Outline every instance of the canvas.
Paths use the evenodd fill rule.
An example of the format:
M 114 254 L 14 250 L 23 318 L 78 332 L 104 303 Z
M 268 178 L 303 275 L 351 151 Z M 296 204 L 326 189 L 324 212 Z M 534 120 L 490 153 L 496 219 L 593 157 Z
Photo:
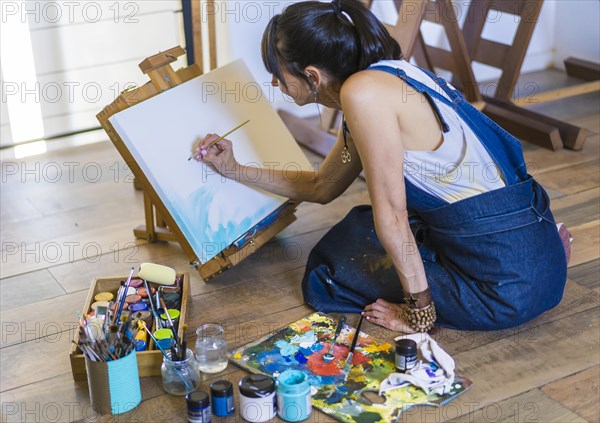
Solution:
M 249 123 L 227 137 L 234 145 L 234 154 L 239 163 L 256 168 L 288 170 L 310 169 L 310 164 L 285 126 L 271 106 L 260 85 L 253 78 L 243 61 L 237 61 L 177 86 L 112 116 L 109 120 L 144 173 L 184 235 L 201 263 L 207 262 L 284 204 L 287 199 L 247 186 L 224 177 L 202 163 L 186 160 L 192 154 L 194 142 L 209 133 L 224 134 L 249 118 Z
M 344 369 L 344 363 L 356 330 L 346 325 L 340 335 L 334 349 L 334 360 L 326 364 L 322 356 L 329 350 L 330 343 L 333 338 L 337 322 L 326 314 L 315 313 L 285 327 L 273 334 L 230 352 L 229 358 L 234 363 L 251 372 L 275 376 L 288 369 L 302 370 L 308 374 L 312 390 L 312 400 L 313 406 L 340 421 L 355 423 L 369 423 L 397 421 L 403 411 L 417 405 L 441 406 L 465 391 L 472 385 L 468 379 L 457 376 L 450 393 L 441 396 L 434 394 L 426 395 L 424 391 L 414 386 L 405 387 L 386 392 L 382 396 L 378 395 L 379 385 L 389 374 L 395 372 L 395 351 L 391 344 L 382 342 L 362 332 L 356 347 L 352 366 L 349 371 Z

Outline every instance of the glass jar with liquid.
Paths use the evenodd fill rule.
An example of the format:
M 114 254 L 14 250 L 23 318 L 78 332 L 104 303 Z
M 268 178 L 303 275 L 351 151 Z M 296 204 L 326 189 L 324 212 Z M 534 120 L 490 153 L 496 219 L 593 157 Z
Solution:
M 193 352 L 187 348 L 185 360 L 175 361 L 171 360 L 171 351 L 166 351 L 166 357 L 163 357 L 163 362 L 161 369 L 163 388 L 167 393 L 174 395 L 185 395 L 195 391 L 198 386 L 200 377 L 198 371 Z
M 224 338 L 224 332 L 223 327 L 217 324 L 206 323 L 196 330 L 197 338 L 195 346 L 196 360 L 200 371 L 206 373 L 217 373 L 223 371 L 227 366 L 227 362 L 226 342 Z

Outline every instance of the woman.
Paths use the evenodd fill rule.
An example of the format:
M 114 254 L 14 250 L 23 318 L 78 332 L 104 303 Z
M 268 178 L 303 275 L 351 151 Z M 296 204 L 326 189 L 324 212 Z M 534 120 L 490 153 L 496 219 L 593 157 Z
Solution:
M 223 140 L 198 157 L 216 170 L 249 185 L 297 200 L 326 203 L 341 195 L 364 168 L 372 206 L 357 207 L 327 233 L 310 254 L 303 283 L 305 301 L 323 312 L 361 312 L 373 323 L 401 332 L 427 331 L 435 325 L 468 330 L 494 330 L 520 325 L 556 305 L 561 300 L 566 278 L 566 256 L 544 190 L 527 173 L 519 141 L 478 112 L 449 83 L 403 61 L 399 45 L 367 8 L 357 0 L 338 0 L 328 3 L 310 1 L 293 4 L 270 21 L 263 36 L 262 55 L 266 68 L 273 76 L 273 83 L 300 105 L 317 103 L 343 111 L 344 121 L 338 139 L 321 168 L 336 169 L 335 183 L 310 170 L 293 175 L 262 171 L 263 179 L 235 161 L 231 142 Z M 209 135 L 198 148 L 204 150 L 217 136 Z

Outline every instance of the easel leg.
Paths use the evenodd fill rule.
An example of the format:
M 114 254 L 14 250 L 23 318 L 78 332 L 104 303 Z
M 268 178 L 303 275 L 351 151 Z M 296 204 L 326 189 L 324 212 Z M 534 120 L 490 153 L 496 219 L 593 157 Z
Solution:
M 144 204 L 146 227 L 146 238 L 149 242 L 153 242 L 155 237 L 154 216 L 153 204 L 152 203 L 149 195 L 144 191 Z

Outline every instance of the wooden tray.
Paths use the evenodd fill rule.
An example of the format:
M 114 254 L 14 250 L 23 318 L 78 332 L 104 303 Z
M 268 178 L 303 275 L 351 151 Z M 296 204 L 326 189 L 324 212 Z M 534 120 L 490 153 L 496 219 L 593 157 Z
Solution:
M 162 353 L 158 349 L 154 349 L 154 344 L 149 342 L 149 350 L 137 352 L 138 371 L 140 377 L 161 376 L 160 370 L 163 359 Z M 82 312 L 83 316 L 88 313 L 91 305 L 94 301 L 94 296 L 100 292 L 113 292 L 115 296 L 120 286 L 120 281 L 127 280 L 128 276 L 122 277 L 115 277 L 95 278 L 92 282 Z M 71 344 L 70 358 L 73 380 L 87 380 L 84 356 L 75 344 Z M 178 329 L 178 337 L 182 339 L 183 333 L 183 326 L 186 322 L 187 318 L 187 309 L 189 294 L 189 277 L 188 273 L 177 274 L 178 277 L 182 277 L 182 289 L 180 315 Z M 74 341 L 78 342 L 79 335 L 76 331 Z

